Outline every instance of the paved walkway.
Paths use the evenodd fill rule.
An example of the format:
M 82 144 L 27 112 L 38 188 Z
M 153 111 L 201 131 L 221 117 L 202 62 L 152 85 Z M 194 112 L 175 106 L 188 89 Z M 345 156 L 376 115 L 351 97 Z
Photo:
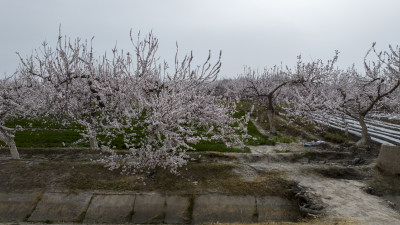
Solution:
M 297 208 L 288 200 L 273 196 L 260 197 L 250 196 L 231 196 L 219 194 L 189 195 L 184 196 L 174 195 L 162 195 L 158 193 L 144 193 L 130 194 L 124 193 L 116 194 L 108 193 L 98 194 L 86 192 L 80 193 L 64 193 L 49 192 L 45 193 L 0 193 L 0 222 L 42 222 L 46 223 L 61 222 L 98 223 L 140 223 L 197 224 L 207 222 L 244 222 L 248 223 L 270 221 L 295 221 L 299 216 Z

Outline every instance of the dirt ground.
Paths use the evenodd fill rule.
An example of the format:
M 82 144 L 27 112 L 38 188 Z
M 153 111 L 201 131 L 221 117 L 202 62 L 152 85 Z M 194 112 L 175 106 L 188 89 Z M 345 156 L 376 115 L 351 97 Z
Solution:
M 350 218 L 353 222 L 357 221 L 362 224 L 400 224 L 400 216 L 398 206 L 394 203 L 383 198 L 382 195 L 391 190 L 389 194 L 399 196 L 400 177 L 384 177 L 375 167 L 374 159 L 379 151 L 379 149 L 369 149 L 363 152 L 355 152 L 352 148 L 331 144 L 314 147 L 303 147 L 301 143 L 308 141 L 300 138 L 299 143 L 279 144 L 276 146 L 261 146 L 251 147 L 252 154 L 264 154 L 269 155 L 269 159 L 252 162 L 245 164 L 257 170 L 276 170 L 286 172 L 288 179 L 296 182 L 300 186 L 312 194 L 323 207 L 320 212 L 326 219 L 345 218 Z M 359 163 L 354 159 L 358 157 L 362 158 Z M 262 128 L 256 125 L 260 131 Z
M 329 170 L 330 165 L 318 164 L 285 163 L 281 162 L 275 163 L 259 161 L 260 162 L 249 163 L 248 165 L 258 170 L 271 170 L 286 171 L 288 179 L 297 182 L 303 188 L 317 196 L 324 208 L 322 212 L 324 216 L 331 218 L 338 218 L 342 217 L 354 219 L 362 222 L 366 224 L 400 224 L 400 215 L 392 208 L 390 203 L 384 199 L 367 193 L 363 190 L 369 186 L 361 178 L 356 175 L 354 177 L 335 175 L 337 177 L 327 177 L 318 172 L 322 168 Z

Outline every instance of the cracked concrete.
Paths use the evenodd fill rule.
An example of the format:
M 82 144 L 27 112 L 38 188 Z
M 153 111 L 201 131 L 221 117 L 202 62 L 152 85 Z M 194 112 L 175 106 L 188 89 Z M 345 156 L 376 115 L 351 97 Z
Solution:
M 149 193 L 126 194 L 105 193 L 101 194 L 89 193 L 32 193 L 28 194 L 14 193 L 0 193 L 0 214 L 1 222 L 21 222 L 25 221 L 34 222 L 47 222 L 110 223 L 161 223 L 176 224 L 191 223 L 195 224 L 207 222 L 255 222 L 296 220 L 299 216 L 298 210 L 293 203 L 283 198 L 272 196 L 257 197 L 253 196 L 232 196 L 221 194 L 203 194 L 195 196 L 164 195 L 150 191 Z

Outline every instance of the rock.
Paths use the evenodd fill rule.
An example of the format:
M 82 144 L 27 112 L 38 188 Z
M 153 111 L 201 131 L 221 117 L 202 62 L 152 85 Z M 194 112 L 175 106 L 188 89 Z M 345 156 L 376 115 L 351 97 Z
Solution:
M 377 161 L 377 167 L 383 171 L 385 173 L 389 174 L 396 175 L 400 174 L 400 146 L 392 146 L 382 144 L 379 155 Z
M 397 208 L 396 207 L 396 204 L 388 200 L 387 201 L 388 205 L 393 209 Z
M 369 186 L 365 187 L 360 188 L 367 193 L 371 195 L 380 196 L 382 196 L 382 194 L 377 191 L 373 188 Z

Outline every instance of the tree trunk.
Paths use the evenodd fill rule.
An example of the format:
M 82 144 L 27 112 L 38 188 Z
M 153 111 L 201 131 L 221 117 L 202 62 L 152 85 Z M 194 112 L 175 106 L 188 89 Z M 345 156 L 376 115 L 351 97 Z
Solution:
M 7 144 L 9 147 L 12 159 L 20 159 L 19 153 L 16 146 L 15 142 L 12 138 Z
M 6 143 L 10 150 L 11 155 L 12 159 L 20 159 L 20 157 L 15 143 L 14 138 L 13 136 L 7 133 L 7 131 L 2 128 L 0 128 L 0 140 L 1 140 Z
M 271 94 L 272 95 L 268 95 L 268 103 L 267 112 L 269 123 L 270 128 L 270 132 L 273 134 L 276 134 L 275 121 L 275 115 L 273 103 L 273 95 Z
M 88 127 L 88 134 L 89 138 L 90 146 L 92 150 L 98 150 L 99 148 L 97 139 L 97 135 L 96 130 L 95 132 L 92 128 Z
M 349 133 L 348 123 L 346 119 L 345 120 L 345 115 L 342 115 L 342 120 L 344 124 L 344 128 L 346 137 L 348 137 Z
M 261 111 L 263 111 L 259 109 L 259 105 L 256 105 L 256 113 L 257 117 L 256 115 L 257 121 L 261 121 Z
M 265 110 L 263 109 L 261 110 L 260 111 L 260 123 L 265 123 Z
M 89 137 L 90 145 L 91 149 L 94 150 L 98 150 L 99 148 L 98 144 L 97 139 L 96 137 Z
M 245 109 L 244 110 L 246 113 L 250 111 L 251 107 L 251 105 L 250 100 L 246 98 L 245 101 Z
M 366 118 L 364 116 L 360 116 L 359 121 L 360 125 L 362 129 L 362 133 L 361 131 L 362 136 L 360 140 L 355 144 L 358 146 L 360 146 L 368 144 L 370 141 L 371 143 L 371 137 L 368 133 L 367 126 L 364 119 Z
M 267 110 L 268 121 L 269 123 L 270 131 L 272 134 L 276 134 L 275 121 L 274 123 L 275 119 L 274 117 L 275 117 L 273 110 Z

